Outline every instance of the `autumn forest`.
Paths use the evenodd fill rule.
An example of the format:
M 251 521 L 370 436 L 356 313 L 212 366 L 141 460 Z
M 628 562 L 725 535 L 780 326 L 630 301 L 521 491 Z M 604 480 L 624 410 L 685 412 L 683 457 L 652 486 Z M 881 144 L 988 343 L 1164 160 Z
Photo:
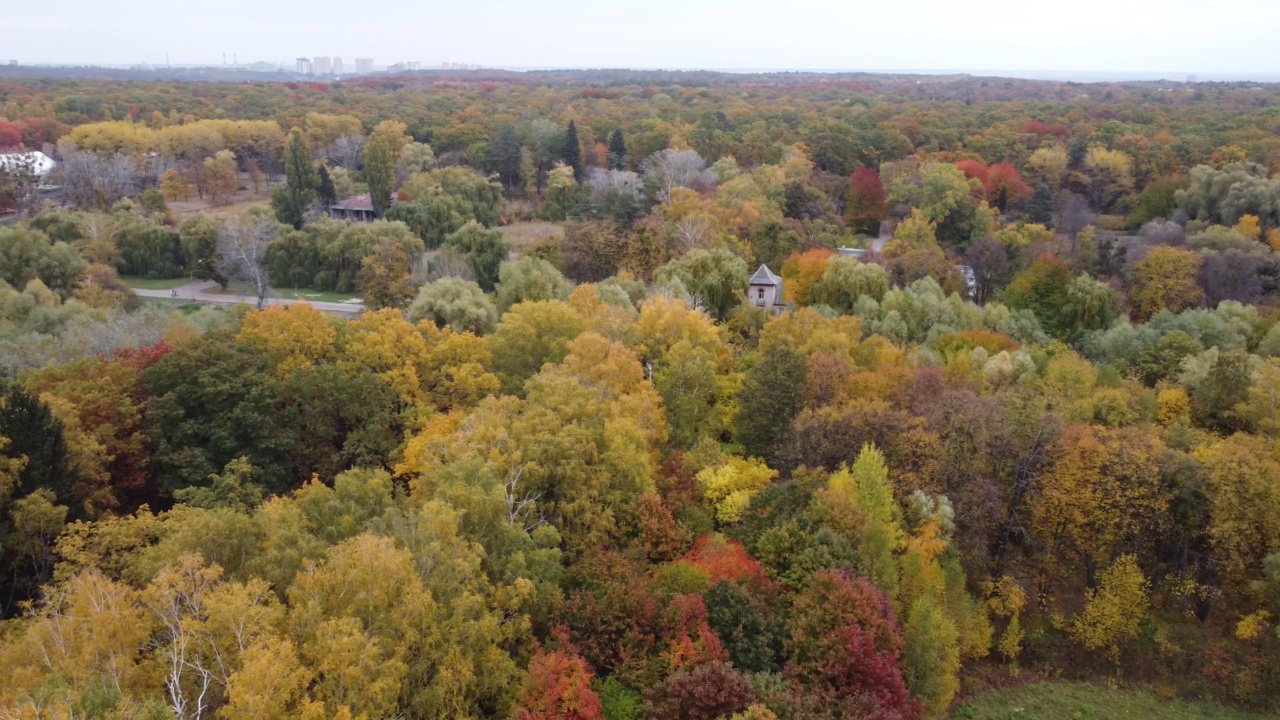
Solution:
M 1273 715 L 1280 704 L 1280 86 L 1218 83 L 1064 83 L 961 76 L 456 71 L 312 83 L 0 78 L 0 718 L 494 718 L 518 720 L 916 720 L 976 716 L 967 699 L 1033 681 L 1078 681 Z M 776 305 L 757 288 L 773 273 L 781 284 Z

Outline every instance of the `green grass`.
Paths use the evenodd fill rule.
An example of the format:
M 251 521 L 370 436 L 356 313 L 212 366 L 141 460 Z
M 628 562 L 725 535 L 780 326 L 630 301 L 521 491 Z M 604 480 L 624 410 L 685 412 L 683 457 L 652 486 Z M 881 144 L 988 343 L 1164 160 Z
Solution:
M 1019 687 L 989 692 L 965 699 L 950 713 L 951 720 L 1107 720 L 1115 718 L 1134 720 L 1262 720 L 1266 715 L 1245 713 L 1209 703 L 1192 703 L 1179 700 L 1165 700 L 1143 691 L 1112 689 L 1094 684 L 1063 682 L 1038 682 Z
M 121 275 L 119 279 L 131 288 L 149 290 L 166 290 L 181 287 L 191 283 L 193 280 L 187 277 L 167 279 L 155 279 L 132 276 L 125 276 Z
M 354 300 L 359 300 L 359 295 L 352 293 L 324 292 L 307 288 L 295 289 L 271 287 L 268 296 L 292 300 L 303 300 L 321 302 L 343 303 Z M 224 293 L 227 294 L 253 297 L 256 293 L 250 285 L 232 282 Z M 216 287 L 207 292 L 215 294 L 219 292 Z

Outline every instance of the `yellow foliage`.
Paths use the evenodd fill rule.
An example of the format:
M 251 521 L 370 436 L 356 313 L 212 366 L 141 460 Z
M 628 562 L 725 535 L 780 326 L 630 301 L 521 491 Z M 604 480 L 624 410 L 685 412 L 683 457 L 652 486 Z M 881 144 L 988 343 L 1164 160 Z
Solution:
M 762 461 L 754 459 L 749 460 L 733 457 L 720 467 L 703 469 L 696 477 L 698 485 L 704 497 L 712 507 L 717 520 L 724 524 L 736 523 L 755 495 L 769 485 L 777 476 L 777 471 L 770 469 Z
M 1244 617 L 1236 625 L 1235 634 L 1236 638 L 1245 641 L 1251 641 L 1260 637 L 1269 625 L 1272 614 L 1265 610 L 1260 610 Z
M 1133 555 L 1126 554 L 1120 556 L 1101 576 L 1098 589 L 1086 592 L 1086 606 L 1071 625 L 1071 633 L 1085 648 L 1092 650 L 1106 650 L 1114 663 L 1119 659 L 1120 646 L 1138 636 L 1140 622 L 1147 612 L 1149 583 Z
M 1174 385 L 1161 388 L 1157 394 L 1157 419 L 1161 424 L 1168 425 L 1175 424 L 1190 418 L 1191 405 L 1189 396 L 1185 389 L 1180 386 Z
M 1259 217 L 1250 214 L 1246 214 L 1241 217 L 1237 223 L 1232 229 L 1237 233 L 1251 240 L 1257 241 L 1261 239 L 1262 234 L 1262 230 Z
M 237 339 L 258 345 L 276 361 L 278 372 L 282 375 L 287 375 L 298 369 L 310 367 L 317 363 L 331 358 L 336 350 L 336 329 L 322 313 L 306 303 L 299 303 L 292 306 L 274 306 L 246 315 Z

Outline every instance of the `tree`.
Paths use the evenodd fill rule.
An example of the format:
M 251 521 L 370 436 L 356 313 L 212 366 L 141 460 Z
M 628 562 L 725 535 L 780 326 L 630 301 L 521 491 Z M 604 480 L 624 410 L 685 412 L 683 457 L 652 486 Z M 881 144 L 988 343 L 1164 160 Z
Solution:
M 567 127 L 564 142 L 563 160 L 564 164 L 573 170 L 573 177 L 580 180 L 583 176 L 583 166 L 581 152 L 581 145 L 575 121 L 570 119 Z
M 674 189 L 678 187 L 694 187 L 704 184 L 714 184 L 715 177 L 706 170 L 706 163 L 698 153 L 692 150 L 680 150 L 668 148 L 652 155 L 640 165 L 643 176 L 656 187 L 659 199 L 664 202 L 670 201 Z
M 499 271 L 499 281 L 496 294 L 496 304 L 500 312 L 504 312 L 515 304 L 522 302 L 546 300 L 567 300 L 572 289 L 572 285 L 556 268 L 546 261 L 535 257 L 526 256 L 515 262 L 502 264 Z
M 327 167 L 323 164 L 319 166 L 318 175 L 317 199 L 322 209 L 326 211 L 338 201 L 336 189 L 332 178 Z
M 773 450 L 781 441 L 795 416 L 802 408 L 806 379 L 807 359 L 796 348 L 779 344 L 770 346 L 762 352 L 757 362 L 746 372 L 739 400 L 739 410 L 735 420 L 736 436 L 748 454 L 758 457 L 773 458 Z
M 1002 300 L 1011 308 L 1032 310 L 1042 327 L 1055 336 L 1064 338 L 1069 335 L 1071 319 L 1068 307 L 1068 292 L 1073 280 L 1065 262 L 1053 255 L 1046 255 L 1038 259 L 1028 268 L 1015 276 L 1002 295 Z
M 565 228 L 565 234 L 560 246 L 566 275 L 575 281 L 596 283 L 616 274 L 624 262 L 628 247 L 628 240 L 613 223 L 605 221 L 570 222 Z
M 655 720 L 659 718 L 674 720 L 716 720 L 747 708 L 755 698 L 750 681 L 728 664 L 721 661 L 715 661 L 689 670 L 681 669 L 644 693 L 645 717 Z
M 718 248 L 712 251 L 696 249 L 658 269 L 655 275 L 655 284 L 664 285 L 678 279 L 699 305 L 704 306 L 713 317 L 723 320 L 727 318 L 732 310 L 743 300 L 748 283 L 748 267 L 742 259 L 728 250 Z
M 1133 161 L 1130 156 L 1119 150 L 1109 150 L 1101 146 L 1092 146 L 1085 156 L 1084 167 L 1089 179 L 1089 192 L 1090 200 L 1097 209 L 1104 212 L 1117 211 L 1126 212 L 1131 205 L 1130 196 L 1133 192 Z
M 1118 663 L 1122 645 L 1137 638 L 1140 630 L 1140 623 L 1147 613 L 1149 582 L 1132 554 L 1120 555 L 1102 574 L 1096 590 L 1087 591 L 1085 608 L 1071 626 L 1072 635 L 1086 648 L 1092 650 L 1106 650 L 1113 663 Z
M 492 332 L 497 325 L 498 315 L 496 308 L 477 284 L 463 279 L 445 277 L 422 286 L 408 311 L 410 321 L 426 320 L 441 328 L 448 326 L 456 332 L 471 332 L 480 335 Z
M 236 174 L 236 162 L 235 155 L 229 150 L 218 151 L 214 157 L 206 158 L 203 163 L 203 172 L 205 185 L 210 195 L 210 199 L 215 205 L 230 203 L 234 198 L 238 184 Z
M 889 290 L 888 277 L 883 267 L 870 263 L 862 263 L 851 257 L 833 256 L 828 261 L 820 279 L 813 285 L 812 292 L 814 303 L 827 306 L 846 314 L 851 313 L 859 298 L 867 296 L 879 302 Z
M 1145 320 L 1161 310 L 1178 312 L 1194 306 L 1203 299 L 1204 294 L 1197 280 L 1197 274 L 1202 262 L 1202 256 L 1195 251 L 1173 247 L 1162 246 L 1151 249 L 1144 258 L 1134 264 L 1134 284 L 1131 294 L 1136 319 Z
M 63 242 L 51 242 L 45 234 L 37 230 L 18 226 L 0 228 L 0 279 L 17 289 L 25 288 L 31 281 L 38 281 L 63 298 L 69 298 L 86 269 L 88 264 L 73 247 Z
M 908 616 L 904 633 L 903 661 L 907 686 L 919 700 L 925 717 L 936 718 L 943 717 L 960 687 L 959 672 L 961 668 L 959 638 L 955 625 L 927 595 L 916 601 Z
M 183 256 L 186 260 L 186 268 L 194 278 L 216 280 L 225 288 L 227 279 L 218 272 L 218 239 L 221 232 L 221 223 L 218 219 L 206 214 L 197 214 L 185 220 L 179 228 L 179 240 Z
M 415 173 L 427 172 L 436 166 L 436 158 L 431 145 L 424 143 L 412 142 L 405 145 L 400 149 L 396 165 L 397 178 L 402 183 Z
M 610 135 L 608 144 L 609 160 L 609 169 L 616 170 L 626 170 L 627 166 L 627 150 L 623 133 L 621 129 L 614 129 Z
M 738 522 L 754 496 L 766 487 L 777 477 L 777 473 L 758 459 L 744 460 L 740 458 L 730 458 L 722 466 L 705 468 L 697 476 L 698 485 L 706 501 L 711 505 L 717 519 L 724 524 L 732 524 Z
M 277 188 L 272 195 L 271 204 L 277 220 L 296 229 L 301 229 L 304 216 L 307 210 L 316 199 L 319 177 L 314 165 L 312 150 L 300 130 L 295 127 L 291 132 L 285 160 L 285 183 Z
M 394 151 L 390 140 L 375 134 L 366 146 L 363 153 L 365 177 L 370 190 L 370 194 L 375 216 L 382 218 L 390 207 L 395 184 L 395 164 Z
M 412 279 L 409 260 L 401 244 L 388 240 L 384 240 L 375 247 L 373 254 L 365 256 L 361 262 L 361 269 L 357 277 L 356 286 L 365 307 L 370 309 L 393 308 L 403 308 L 414 296 L 416 286 Z
M 547 652 L 539 650 L 530 662 L 529 670 L 514 716 L 515 720 L 598 720 L 604 717 L 600 698 L 589 685 L 593 674 L 585 661 L 571 651 L 559 651 Z
M 887 214 L 886 193 L 878 173 L 874 168 L 858 167 L 851 176 L 845 206 L 845 220 L 852 227 L 863 232 L 878 234 L 880 220 Z
M 502 381 L 504 393 L 519 394 L 526 380 L 541 371 L 544 364 L 561 362 L 568 353 L 568 343 L 581 332 L 582 323 L 576 312 L 566 303 L 556 300 L 523 301 L 509 308 L 504 314 L 489 342 L 493 357 L 493 369 Z
M 270 280 L 265 263 L 267 249 L 279 234 L 279 225 L 271 218 L 259 214 L 229 219 L 224 222 L 218 236 L 216 271 L 223 277 L 248 283 L 252 288 L 257 299 L 257 309 L 263 309 L 270 286 Z
M 159 181 L 161 189 L 166 200 L 173 201 L 178 200 L 187 201 L 191 195 L 192 189 L 186 177 L 176 170 L 171 168 L 164 173 Z
M 472 269 L 477 283 L 487 292 L 493 292 L 499 279 L 501 267 L 507 256 L 509 249 L 502 233 L 497 230 L 487 229 L 473 220 L 469 222 L 450 235 L 445 241 L 448 246 L 463 254 Z
M 793 253 L 782 266 L 781 275 L 784 280 L 787 301 L 799 306 L 808 306 L 815 303 L 814 289 L 823 276 L 833 253 L 826 248 L 818 248 L 801 253 Z

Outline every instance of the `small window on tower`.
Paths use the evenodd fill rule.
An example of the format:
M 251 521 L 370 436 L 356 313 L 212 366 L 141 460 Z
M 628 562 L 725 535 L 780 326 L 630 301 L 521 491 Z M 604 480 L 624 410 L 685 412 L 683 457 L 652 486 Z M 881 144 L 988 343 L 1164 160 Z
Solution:
M 762 288 L 758 288 L 758 298 L 763 300 L 764 296 L 764 289 Z

